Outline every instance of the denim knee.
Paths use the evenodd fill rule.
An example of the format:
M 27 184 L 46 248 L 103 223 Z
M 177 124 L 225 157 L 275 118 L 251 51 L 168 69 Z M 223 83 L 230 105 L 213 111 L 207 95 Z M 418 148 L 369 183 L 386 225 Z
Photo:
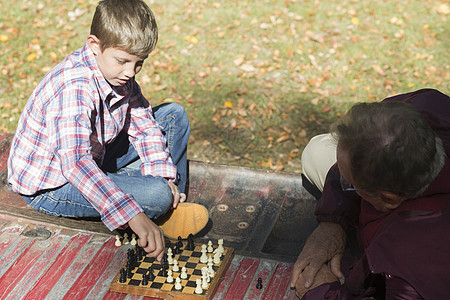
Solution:
M 152 180 L 150 184 L 145 188 L 143 196 L 134 195 L 136 199 L 148 217 L 152 219 L 155 219 L 165 214 L 169 210 L 172 205 L 173 201 L 173 197 L 172 192 L 169 186 L 167 181 L 163 178 L 153 178 L 158 180 Z

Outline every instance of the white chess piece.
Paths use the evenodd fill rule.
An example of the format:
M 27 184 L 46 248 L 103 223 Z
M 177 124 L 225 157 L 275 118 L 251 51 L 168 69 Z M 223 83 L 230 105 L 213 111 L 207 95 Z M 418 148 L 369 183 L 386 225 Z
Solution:
M 223 239 L 219 239 L 218 242 L 218 246 L 217 250 L 218 248 L 220 252 L 221 250 L 222 255 L 224 251 L 223 243 Z
M 214 277 L 215 273 L 214 269 L 213 268 L 213 262 L 211 261 L 212 262 L 208 262 L 208 275 L 212 278 Z
M 208 256 L 206 255 L 207 249 L 206 249 L 207 247 L 204 243 L 201 250 L 202 254 L 200 258 L 200 262 L 206 264 L 208 260 Z
M 205 289 L 208 287 L 208 275 L 206 274 L 204 275 L 202 275 L 202 288 Z
M 217 251 L 214 255 L 213 259 L 213 263 L 215 264 L 219 264 L 221 260 L 221 255 L 220 251 Z
M 122 245 L 120 240 L 120 236 L 118 235 L 114 236 L 116 237 L 115 246 L 120 247 Z
M 213 249 L 212 245 L 212 241 L 210 240 L 208 243 L 208 248 L 207 249 L 208 253 L 212 253 L 214 249 Z
M 172 269 L 174 272 L 178 272 L 179 270 L 179 268 L 178 263 L 176 259 L 173 259 L 173 265 Z
M 128 235 L 127 233 L 124 233 L 123 242 L 123 244 L 129 244 Z
M 179 290 L 182 289 L 181 281 L 180 277 L 177 277 L 175 281 L 176 281 L 175 285 L 175 289 Z
M 202 285 L 201 287 L 202 283 L 202 279 L 198 278 L 196 280 L 196 284 L 195 293 L 198 294 L 202 294 L 203 292 Z
M 180 275 L 181 279 L 185 279 L 189 276 L 187 276 L 187 271 L 185 266 L 183 266 L 181 270 L 181 274 Z
M 172 271 L 170 270 L 168 270 L 167 275 L 168 275 L 166 279 L 166 280 L 168 283 L 172 283 L 174 280 L 173 276 L 172 275 Z
M 130 244 L 134 246 L 137 244 L 136 238 L 135 234 L 132 234 L 132 239 Z
M 167 260 L 169 265 L 172 265 L 173 263 L 173 253 L 171 248 L 168 248 L 167 253 Z

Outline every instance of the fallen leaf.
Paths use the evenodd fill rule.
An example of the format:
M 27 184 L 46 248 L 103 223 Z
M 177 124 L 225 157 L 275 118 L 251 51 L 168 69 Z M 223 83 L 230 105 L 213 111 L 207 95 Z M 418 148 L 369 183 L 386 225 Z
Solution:
M 229 101 L 225 101 L 224 103 L 225 107 L 230 108 L 230 109 L 233 108 L 233 103 Z

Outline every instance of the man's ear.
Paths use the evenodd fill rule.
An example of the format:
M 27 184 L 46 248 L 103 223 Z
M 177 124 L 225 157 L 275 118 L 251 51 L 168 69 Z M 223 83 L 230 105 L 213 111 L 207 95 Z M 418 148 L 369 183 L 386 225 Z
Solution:
M 400 196 L 394 193 L 386 191 L 380 191 L 380 193 L 382 196 L 382 200 L 384 201 L 385 205 L 385 207 L 391 210 L 396 209 L 401 203 L 407 199 L 406 197 Z
M 92 52 L 96 55 L 100 53 L 101 53 L 101 51 L 100 40 L 94 35 L 89 35 L 87 39 L 87 42 Z

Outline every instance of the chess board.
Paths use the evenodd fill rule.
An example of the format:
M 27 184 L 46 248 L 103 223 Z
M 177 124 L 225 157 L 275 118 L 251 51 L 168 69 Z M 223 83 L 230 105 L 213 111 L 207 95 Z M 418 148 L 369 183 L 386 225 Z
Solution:
M 208 287 L 203 290 L 202 294 L 195 293 L 197 279 L 202 277 L 201 270 L 204 267 L 208 267 L 208 265 L 200 262 L 202 244 L 194 243 L 196 249 L 192 250 L 186 250 L 186 242 L 183 242 L 182 252 L 178 254 L 173 254 L 173 258 L 177 260 L 180 271 L 172 273 L 174 280 L 171 284 L 166 282 L 167 277 L 161 276 L 162 266 L 162 262 L 159 262 L 154 258 L 149 257 L 145 255 L 141 260 L 137 262 L 137 266 L 132 271 L 132 276 L 122 283 L 119 281 L 120 277 L 120 272 L 116 275 L 111 284 L 110 290 L 115 292 L 132 294 L 167 299 L 212 299 L 225 273 L 231 262 L 234 255 L 234 249 L 229 247 L 225 247 L 220 263 L 214 264 L 213 267 L 215 275 L 208 284 Z M 179 290 L 175 290 L 175 279 L 180 276 L 182 266 L 186 267 L 187 275 L 187 279 L 181 279 L 182 288 Z M 146 273 L 151 268 L 155 277 L 154 281 L 149 281 L 147 285 L 142 285 L 142 274 Z M 213 245 L 214 251 L 218 245 Z M 125 261 L 123 268 L 125 268 L 127 262 Z M 172 271 L 172 264 L 168 267 Z M 213 255 L 211 252 L 206 255 Z

